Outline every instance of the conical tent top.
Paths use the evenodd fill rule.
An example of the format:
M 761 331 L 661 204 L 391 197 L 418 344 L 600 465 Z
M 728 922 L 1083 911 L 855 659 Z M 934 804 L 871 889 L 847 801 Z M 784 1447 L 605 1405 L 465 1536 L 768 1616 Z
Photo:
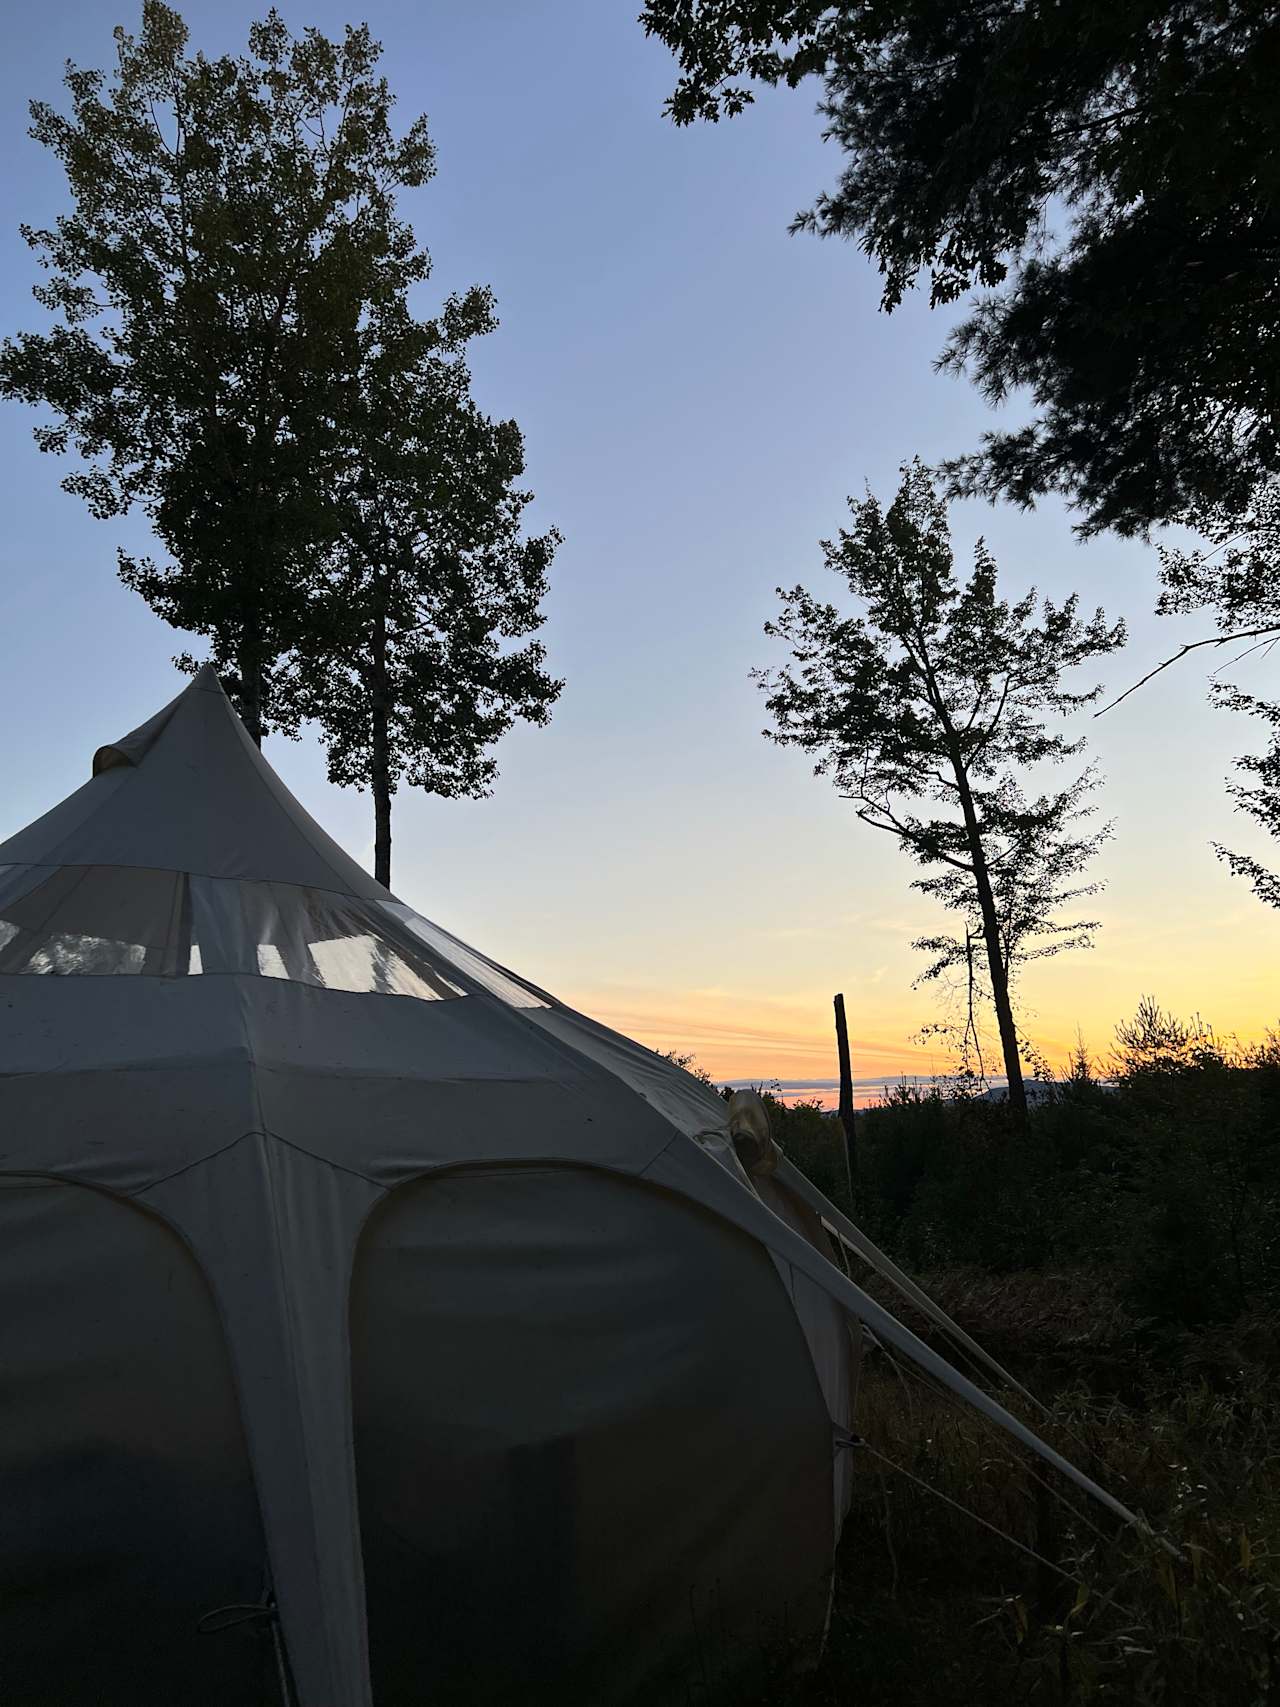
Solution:
M 212 666 L 206 664 L 179 695 L 133 731 L 96 749 L 91 782 L 0 846 L 0 863 L 51 866 L 109 865 L 182 871 L 214 877 L 281 882 L 377 899 L 388 892 L 332 840 L 289 792 L 254 744 L 231 705 Z

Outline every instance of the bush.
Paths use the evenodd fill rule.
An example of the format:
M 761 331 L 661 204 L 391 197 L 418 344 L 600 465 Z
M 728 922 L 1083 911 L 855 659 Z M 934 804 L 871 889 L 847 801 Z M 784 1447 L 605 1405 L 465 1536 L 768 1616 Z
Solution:
M 1249 1049 L 1223 1043 L 1202 1026 L 1184 1027 L 1145 1003 L 1134 1023 L 1121 1029 L 1108 1083 L 1075 1073 L 1019 1127 L 1001 1102 L 905 1089 L 859 1118 L 857 1197 L 862 1222 L 907 1266 L 924 1269 L 968 1263 L 999 1273 L 1064 1263 L 1117 1272 L 1131 1306 L 1158 1324 L 1193 1325 L 1232 1318 L 1250 1306 L 1280 1300 L 1280 1038 Z

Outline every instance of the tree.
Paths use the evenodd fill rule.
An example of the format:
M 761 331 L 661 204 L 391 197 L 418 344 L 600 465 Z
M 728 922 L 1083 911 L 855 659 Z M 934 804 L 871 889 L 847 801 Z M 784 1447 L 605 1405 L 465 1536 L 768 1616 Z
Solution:
M 1009 985 L 1023 964 L 1055 956 L 1069 948 L 1090 947 L 1097 919 L 1058 920 L 1057 912 L 1100 891 L 1101 884 L 1080 880 L 1100 845 L 1111 836 L 1110 825 L 1089 829 L 1099 777 L 1088 768 L 1066 788 L 1028 801 L 1012 776 L 1002 778 L 998 801 L 983 814 L 985 831 L 1000 960 Z M 1000 1016 L 986 951 L 986 930 L 971 870 L 946 865 L 936 874 L 913 885 L 962 917 L 962 932 L 921 937 L 911 946 L 931 957 L 917 984 L 952 980 L 961 1018 L 927 1026 L 925 1035 L 949 1036 L 956 1042 L 961 1074 L 986 1080 L 980 1014 L 987 1004 Z M 1048 1078 L 1047 1066 L 1024 1037 L 1019 1046 L 1019 1060 L 1030 1062 L 1038 1077 Z
M 1021 777 L 1078 753 L 1083 745 L 1047 728 L 1046 714 L 1067 714 L 1093 701 L 1101 689 L 1071 690 L 1062 680 L 1069 671 L 1124 644 L 1123 624 L 1109 625 L 1101 610 L 1082 622 L 1074 595 L 1059 607 L 1031 592 L 1013 604 L 998 597 L 996 563 L 980 540 L 967 582 L 956 576 L 945 506 L 919 461 L 905 467 L 896 497 L 886 512 L 873 496 L 850 504 L 852 526 L 821 546 L 828 567 L 843 577 L 862 609 L 848 616 L 798 587 L 781 595 L 784 614 L 765 631 L 791 644 L 794 665 L 756 673 L 774 722 L 769 737 L 815 756 L 815 774 L 829 775 L 864 823 L 893 835 L 927 875 L 913 885 L 961 914 L 970 938 L 980 945 L 1014 1112 L 1025 1116 L 1026 1102 L 1011 991 L 1021 962 L 1088 940 L 1089 922 L 1061 924 L 1055 910 L 1089 890 L 1076 881 L 1108 830 L 1082 830 L 1096 778 L 1087 770 L 1063 789 L 1027 796 Z M 966 951 L 960 938 L 926 939 L 939 973 Z
M 660 1057 L 679 1069 L 686 1072 L 710 1089 L 716 1089 L 715 1082 L 711 1075 L 697 1060 L 693 1052 L 673 1048 L 654 1052 Z M 726 1097 L 729 1093 L 730 1087 L 725 1087 Z
M 562 685 L 546 674 L 541 643 L 512 646 L 537 629 L 557 532 L 521 538 L 521 517 L 532 496 L 515 485 L 524 469 L 523 443 L 516 423 L 490 421 L 471 400 L 466 343 L 496 326 L 491 294 L 478 288 L 448 302 L 436 322 L 415 322 L 398 298 L 363 328 L 359 381 L 344 412 L 329 485 L 337 536 L 330 570 L 319 586 L 306 626 L 307 645 L 294 655 L 281 693 L 295 715 L 317 719 L 327 745 L 330 780 L 371 789 L 375 810 L 375 877 L 390 886 L 392 798 L 401 780 L 448 797 L 484 795 L 497 771 L 488 749 L 518 718 L 544 724 Z
M 795 224 L 856 241 L 880 266 L 888 310 L 927 272 L 934 304 L 953 302 L 976 285 L 984 294 L 945 347 L 943 364 L 968 373 L 992 402 L 1023 390 L 1036 411 L 1028 426 L 985 435 L 981 449 L 948 465 L 951 490 L 1029 502 L 1059 491 L 1081 512 L 1081 529 L 1138 533 L 1211 504 L 1243 508 L 1260 482 L 1280 471 L 1280 106 L 1275 97 L 1280 13 L 1256 0 L 1119 0 L 1118 4 L 905 0 L 875 6 L 854 0 L 647 0 L 641 21 L 676 53 L 682 75 L 666 107 L 677 124 L 738 114 L 752 100 L 751 82 L 794 86 L 812 75 L 823 78 L 826 131 L 845 156 L 839 183 Z
M 115 31 L 117 60 L 109 89 L 102 72 L 68 66 L 69 116 L 33 102 L 31 134 L 62 161 L 74 205 L 50 230 L 22 228 L 48 277 L 34 294 L 62 323 L 6 342 L 0 357 L 0 394 L 51 408 L 57 423 L 35 429 L 41 450 L 78 453 L 83 463 L 62 483 L 104 518 L 141 505 L 172 562 L 121 560 L 121 574 L 167 622 L 211 638 L 216 656 L 234 665 L 232 687 L 247 725 L 257 740 L 270 724 L 275 663 L 301 638 L 312 580 L 332 540 L 334 521 L 322 475 L 354 371 L 361 318 L 426 276 L 430 263 L 394 210 L 396 190 L 423 184 L 433 172 L 433 151 L 421 117 L 397 139 L 391 128 L 392 97 L 376 70 L 380 49 L 363 25 L 334 43 L 313 29 L 293 38 L 275 10 L 251 29 L 245 58 L 187 56 L 187 26 L 163 0 L 144 0 L 140 35 Z
M 1259 491 L 1243 515 L 1220 505 L 1191 518 L 1196 531 L 1209 542 L 1207 548 L 1191 551 L 1160 547 L 1162 592 L 1158 609 L 1164 614 L 1214 609 L 1219 633 L 1204 640 L 1190 643 L 1159 669 L 1199 646 L 1249 642 L 1231 662 L 1236 663 L 1254 651 L 1270 651 L 1280 640 L 1280 482 L 1272 482 Z M 1227 785 L 1239 808 L 1280 841 L 1280 702 L 1250 694 L 1233 685 L 1214 680 L 1210 695 L 1218 706 L 1258 717 L 1269 728 L 1269 741 L 1264 753 L 1246 755 L 1236 762 L 1251 783 Z M 1245 877 L 1261 900 L 1280 908 L 1280 876 L 1250 856 L 1213 843 L 1215 851 L 1237 876 Z

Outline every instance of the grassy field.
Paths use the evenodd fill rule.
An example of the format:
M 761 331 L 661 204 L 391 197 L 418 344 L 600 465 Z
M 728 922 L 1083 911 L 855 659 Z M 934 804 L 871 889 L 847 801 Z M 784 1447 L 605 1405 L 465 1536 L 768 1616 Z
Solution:
M 1041 1480 L 1031 1459 L 963 1407 L 878 1352 L 867 1365 L 859 1422 L 870 1447 L 1047 1559 L 1057 1570 L 1036 1562 L 868 1453 L 859 1453 L 855 1500 L 842 1545 L 830 1639 L 818 1669 L 772 1689 L 768 1699 L 806 1707 L 973 1707 L 977 1704 L 1122 1702 L 1144 1707 L 1245 1707 L 1280 1700 L 1280 1319 L 1257 1315 L 1207 1333 L 1152 1336 L 1096 1277 L 1039 1273 L 993 1277 L 966 1271 L 925 1277 L 961 1322 L 1051 1403 L 1047 1421 L 1009 1393 L 1003 1400 L 1146 1519 L 1182 1556 L 1175 1560 L 1158 1542 L 1113 1520 L 1049 1469 Z

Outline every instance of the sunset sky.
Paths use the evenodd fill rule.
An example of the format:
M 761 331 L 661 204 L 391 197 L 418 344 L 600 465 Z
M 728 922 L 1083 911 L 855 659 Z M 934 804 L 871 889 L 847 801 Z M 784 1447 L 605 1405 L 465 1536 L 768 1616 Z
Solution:
M 545 640 L 565 690 L 550 727 L 511 735 L 493 798 L 458 804 L 402 793 L 394 827 L 394 889 L 432 918 L 587 1012 L 655 1047 L 689 1049 L 719 1079 L 831 1080 L 831 993 L 844 990 L 860 1080 L 945 1070 L 947 1055 L 915 1040 L 937 1011 L 936 991 L 911 988 L 923 962 L 909 944 L 943 917 L 908 887 L 915 871 L 886 838 L 864 829 L 803 760 L 760 739 L 765 710 L 747 672 L 780 656 L 761 633 L 781 582 L 839 593 L 816 544 L 841 526 L 846 493 L 891 493 L 900 461 L 969 449 L 992 418 L 971 388 L 932 371 L 948 322 L 919 299 L 882 317 L 874 269 L 851 247 L 786 235 L 789 218 L 834 177 L 839 156 L 821 143 L 813 89 L 769 98 L 736 122 L 678 133 L 660 114 L 673 63 L 633 22 L 637 4 L 597 0 L 283 0 L 291 26 L 371 22 L 405 121 L 425 109 L 439 153 L 437 180 L 403 204 L 436 262 L 424 313 L 449 289 L 481 281 L 495 288 L 502 325 L 475 357 L 476 394 L 493 413 L 517 418 L 526 436 L 534 525 L 561 528 Z M 1223 786 L 1233 755 L 1261 743 L 1260 727 L 1207 708 L 1205 653 L 1167 673 L 1088 729 L 1116 834 L 1099 861 L 1098 946 L 1031 969 L 1023 988 L 1026 1031 L 1056 1061 L 1081 1031 L 1097 1053 L 1143 994 L 1247 1038 L 1280 1021 L 1280 920 L 1214 859 L 1212 840 L 1276 857 L 1233 811 Z M 67 468 L 33 448 L 31 412 L 0 405 L 0 480 L 3 484 L 0 835 L 7 835 L 82 782 L 94 747 L 139 723 L 179 688 L 170 657 L 185 644 L 114 578 L 115 546 L 146 549 L 142 519 L 97 524 L 57 484 Z M 45 324 L 29 293 L 37 271 L 16 227 L 51 221 L 66 204 L 60 171 L 25 134 L 28 98 L 59 99 L 63 58 L 105 66 L 116 22 L 135 28 L 140 8 L 110 0 L 57 0 L 34 29 L 11 30 L 0 78 L 0 331 Z M 968 503 L 952 513 L 960 549 L 984 533 L 1014 594 L 1032 583 L 1058 599 L 1073 589 L 1131 623 L 1130 647 L 1105 665 L 1115 693 L 1210 622 L 1153 618 L 1157 562 L 1150 546 L 1106 538 L 1079 545 L 1060 505 L 1025 514 Z M 372 859 L 369 798 L 329 786 L 317 743 L 271 740 L 266 754 L 309 809 L 361 860 Z M 257 6 L 201 0 L 182 7 L 197 44 L 212 53 L 241 48 Z M 1276 662 L 1254 655 L 1229 677 L 1258 692 L 1275 680 Z

